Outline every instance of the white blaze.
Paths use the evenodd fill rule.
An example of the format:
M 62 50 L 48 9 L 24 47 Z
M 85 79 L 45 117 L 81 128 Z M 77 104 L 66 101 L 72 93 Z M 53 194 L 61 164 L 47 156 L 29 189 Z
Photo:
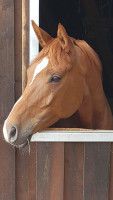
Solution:
M 21 96 L 14 105 L 9 115 L 5 121 L 4 123 L 3 130 L 3 134 L 6 141 L 8 142 L 8 134 L 6 126 L 7 122 L 7 121 L 15 106 L 21 101 L 23 97 Z
M 33 75 L 32 82 L 31 80 L 30 86 L 32 84 L 34 80 L 37 75 L 38 74 L 46 67 L 47 67 L 49 60 L 47 57 L 44 57 L 41 62 L 37 65 Z

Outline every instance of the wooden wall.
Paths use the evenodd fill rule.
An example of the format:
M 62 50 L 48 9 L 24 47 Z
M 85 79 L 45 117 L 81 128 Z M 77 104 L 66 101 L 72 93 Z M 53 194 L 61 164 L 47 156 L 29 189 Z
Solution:
M 2 127 L 4 119 L 6 118 L 14 103 L 20 95 L 22 90 L 22 80 L 23 78 L 23 89 L 24 87 L 26 77 L 25 69 L 28 65 L 29 49 L 28 35 L 29 31 L 28 25 L 29 13 L 29 1 L 21 0 L 6 0 L 0 2 L 0 25 L 1 29 L 0 34 L 0 200 L 73 200 L 113 200 L 112 184 L 109 184 L 110 174 L 110 151 L 111 143 L 36 143 L 31 143 L 31 153 L 29 156 L 27 147 L 22 150 L 16 150 L 4 142 L 2 134 Z M 22 77 L 22 71 L 25 75 Z
M 14 103 L 15 96 L 14 91 L 14 2 L 15 1 L 11 0 L 0 1 L 0 199 L 7 200 L 15 200 L 15 150 L 3 140 L 2 125 L 5 118 L 6 118 Z

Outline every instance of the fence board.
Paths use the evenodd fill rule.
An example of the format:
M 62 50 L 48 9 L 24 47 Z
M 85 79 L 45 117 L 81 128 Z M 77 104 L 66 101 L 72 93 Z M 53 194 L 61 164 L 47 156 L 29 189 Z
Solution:
M 38 143 L 37 146 L 37 200 L 59 200 L 63 200 L 63 192 L 64 174 L 64 144 L 62 143 Z
M 36 193 L 37 183 L 36 185 L 37 181 L 37 150 L 36 152 L 37 145 L 35 142 L 34 144 L 30 144 L 30 149 L 31 147 L 30 153 L 28 167 L 28 186 L 29 200 L 37 200 L 36 197 L 37 196 Z
M 109 200 L 112 200 L 113 198 L 113 143 L 111 143 L 111 147 L 110 156 L 110 167 L 109 180 Z
M 3 134 L 2 127 L 4 119 L 6 118 L 14 102 L 14 1 L 12 0 L 4 0 L 6 1 L 1 1 L 0 6 L 0 199 L 3 200 L 15 200 L 15 150 L 3 141 Z
M 0 141 L 0 161 L 1 159 L 0 166 L 0 200 L 15 200 L 15 158 L 14 153 L 15 153 L 14 149 L 7 144 L 3 141 Z M 2 132 L 2 130 L 0 130 L 1 134 Z
M 22 1 L 22 90 L 23 92 L 26 86 L 27 80 L 27 69 L 29 65 L 29 1 L 23 0 Z
M 15 100 L 17 100 L 20 96 L 22 92 L 22 0 L 18 1 L 19 0 L 15 0 L 14 14 L 15 18 L 14 23 L 14 36 L 15 34 L 14 40 L 14 44 L 15 52 L 14 54 L 15 64 L 14 68 L 15 67 L 14 73 L 15 83 Z
M 71 128 L 62 128 L 56 129 L 57 128 L 53 129 L 47 129 L 40 132 L 35 133 L 32 137 L 31 140 L 31 142 L 112 142 L 113 140 L 113 130 L 94 130 Z
M 16 159 L 15 157 L 16 163 L 15 162 L 16 174 L 16 200 L 24 200 L 29 198 L 28 193 L 28 155 L 29 157 L 27 149 L 26 150 L 24 149 L 20 150 L 17 150 L 16 155 Z
M 64 184 L 64 200 L 75 200 L 75 199 L 79 200 L 83 200 L 83 190 L 84 184 L 83 186 L 84 174 L 84 143 L 65 143 L 65 163 Z
M 85 146 L 85 154 L 84 173 L 84 200 L 108 200 L 108 194 L 109 186 L 108 188 L 109 182 L 109 170 L 110 152 L 110 143 L 86 143 Z

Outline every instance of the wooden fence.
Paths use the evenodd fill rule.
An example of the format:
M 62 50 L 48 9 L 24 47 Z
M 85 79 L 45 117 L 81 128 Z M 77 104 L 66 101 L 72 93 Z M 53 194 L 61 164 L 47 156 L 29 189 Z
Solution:
M 28 66 L 29 48 L 28 26 L 29 12 L 29 1 L 21 0 L 6 0 L 0 2 L 0 25 L 1 29 L 0 34 L 0 135 L 0 200 L 74 200 L 113 200 L 113 149 L 110 142 L 104 143 L 65 142 L 67 143 L 61 142 L 31 143 L 31 155 L 28 154 L 28 149 L 24 150 L 17 150 L 13 148 L 5 142 L 4 142 L 2 134 L 2 127 L 4 119 L 6 118 L 14 103 L 21 94 L 22 82 L 23 79 L 23 88 L 25 87 L 26 75 L 26 66 Z

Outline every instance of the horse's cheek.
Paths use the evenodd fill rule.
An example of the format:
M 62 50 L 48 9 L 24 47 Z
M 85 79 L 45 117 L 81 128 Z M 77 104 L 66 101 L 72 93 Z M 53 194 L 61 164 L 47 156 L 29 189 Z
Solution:
M 51 106 L 52 101 L 54 96 L 53 93 L 49 92 L 51 93 L 49 93 L 45 95 L 45 93 L 42 97 L 44 98 L 41 99 L 40 106 L 38 107 L 43 108 L 45 108 L 49 106 Z
M 54 96 L 53 97 L 53 93 L 50 93 L 46 98 L 46 103 L 45 101 L 46 104 L 44 105 L 49 106 L 51 104 Z
M 52 106 L 54 106 L 54 110 L 59 117 L 60 118 L 67 118 L 69 117 L 77 111 L 82 101 L 83 97 L 83 85 L 82 80 L 78 77 L 76 77 L 76 82 L 78 79 L 78 84 L 75 84 L 74 80 L 72 79 L 70 80 L 70 84 L 67 85 L 64 90 L 61 91 L 63 92 L 60 92 L 58 98 L 57 96 L 56 101 L 54 105 Z

